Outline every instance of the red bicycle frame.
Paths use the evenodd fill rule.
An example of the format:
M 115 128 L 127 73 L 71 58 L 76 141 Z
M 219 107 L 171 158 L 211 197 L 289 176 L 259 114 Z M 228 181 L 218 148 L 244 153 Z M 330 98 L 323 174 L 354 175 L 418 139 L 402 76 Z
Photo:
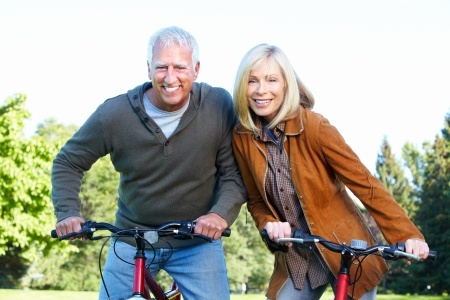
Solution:
M 134 275 L 133 290 L 132 299 L 151 299 L 149 291 L 152 293 L 156 300 L 181 300 L 181 294 L 175 281 L 173 281 L 171 289 L 168 291 L 164 292 L 154 279 L 150 272 L 146 267 L 145 245 L 145 241 L 142 236 L 135 236 L 136 246 L 136 251 L 134 269 Z
M 335 296 L 335 300 L 345 300 L 347 299 L 348 287 L 350 283 L 350 269 L 352 262 L 352 257 L 351 253 L 347 250 L 345 250 L 345 251 L 341 253 L 341 265 L 337 280 L 336 287 Z
M 136 253 L 134 257 L 134 274 L 132 295 L 128 300 L 144 299 L 161 300 L 181 300 L 181 294 L 175 281 L 173 281 L 170 291 L 164 292 L 146 266 L 146 258 L 145 253 L 146 243 L 152 243 L 156 242 L 159 236 L 176 236 L 179 238 L 200 238 L 209 242 L 213 241 L 210 237 L 200 234 L 194 233 L 195 221 L 188 221 L 172 222 L 166 223 L 157 228 L 151 229 L 139 229 L 137 228 L 126 230 L 118 228 L 111 224 L 103 222 L 87 221 L 82 225 L 81 231 L 69 233 L 65 235 L 58 237 L 56 230 L 52 230 L 50 234 L 53 238 L 57 238 L 61 240 L 84 237 L 91 240 L 95 240 L 103 238 L 102 236 L 94 237 L 94 232 L 98 230 L 107 230 L 120 236 L 134 237 L 136 246 Z M 222 236 L 228 237 L 231 233 L 231 229 L 227 228 L 222 232 Z M 102 280 L 108 297 L 110 296 L 102 275 Z M 149 234 L 149 239 L 145 239 L 146 233 L 153 232 L 156 236 Z M 155 298 L 150 299 L 151 295 Z
M 370 247 L 366 247 L 367 242 L 359 240 L 352 240 L 349 246 L 326 240 L 320 236 L 316 236 L 305 233 L 298 229 L 294 231 L 292 238 L 279 238 L 277 243 L 270 240 L 265 230 L 261 231 L 261 235 L 271 251 L 279 251 L 288 252 L 287 246 L 278 243 L 292 242 L 304 245 L 309 245 L 310 250 L 313 244 L 319 243 L 329 250 L 333 252 L 341 254 L 341 265 L 338 273 L 335 291 L 335 300 L 348 300 L 348 289 L 351 284 L 355 285 L 356 281 L 350 284 L 350 269 L 354 260 L 361 256 L 364 257 L 378 252 L 385 260 L 395 260 L 401 258 L 405 258 L 417 261 L 421 261 L 420 257 L 406 252 L 404 243 L 399 242 L 395 245 L 389 245 L 377 244 Z M 437 252 L 430 249 L 427 260 L 437 260 Z

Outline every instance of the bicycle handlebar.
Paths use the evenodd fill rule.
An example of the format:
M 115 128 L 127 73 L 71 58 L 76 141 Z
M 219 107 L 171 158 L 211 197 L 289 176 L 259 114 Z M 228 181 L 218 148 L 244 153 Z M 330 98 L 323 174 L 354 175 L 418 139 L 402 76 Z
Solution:
M 55 228 L 51 232 L 51 237 L 62 240 L 79 237 L 85 237 L 92 240 L 98 239 L 103 237 L 94 237 L 93 233 L 99 230 L 106 230 L 119 236 L 135 237 L 136 235 L 143 234 L 145 239 L 154 239 L 153 233 L 157 233 L 157 236 L 171 236 L 177 239 L 185 239 L 200 238 L 210 242 L 213 240 L 209 237 L 201 234 L 194 233 L 194 229 L 196 224 L 194 221 L 186 220 L 187 221 L 171 222 L 167 222 L 156 228 L 148 228 L 150 229 L 139 228 L 121 229 L 111 224 L 104 222 L 86 221 L 82 226 L 81 231 L 77 232 L 74 232 L 58 237 Z M 231 233 L 231 228 L 227 228 L 222 232 L 222 236 L 229 237 Z
M 265 229 L 263 229 L 261 235 L 268 246 L 273 248 L 269 248 L 272 252 L 279 251 L 287 252 L 288 247 L 279 243 L 292 242 L 303 245 L 309 245 L 319 243 L 332 252 L 341 253 L 345 251 L 348 251 L 352 253 L 356 256 L 369 255 L 379 252 L 385 260 L 395 260 L 399 258 L 405 258 L 418 261 L 421 260 L 419 256 L 405 252 L 405 245 L 403 242 L 399 242 L 395 245 L 387 245 L 379 244 L 366 248 L 366 241 L 352 240 L 351 245 L 341 244 L 327 240 L 319 236 L 310 235 L 298 229 L 294 231 L 291 238 L 279 238 L 277 242 L 271 241 Z M 437 258 L 437 251 L 430 250 L 427 259 L 435 261 Z

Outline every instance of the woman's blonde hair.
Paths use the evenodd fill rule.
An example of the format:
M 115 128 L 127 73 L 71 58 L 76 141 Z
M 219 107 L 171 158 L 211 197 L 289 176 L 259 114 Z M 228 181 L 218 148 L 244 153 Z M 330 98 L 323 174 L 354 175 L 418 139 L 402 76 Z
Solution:
M 240 64 L 236 75 L 233 93 L 233 100 L 236 112 L 240 121 L 241 125 L 258 135 L 259 129 L 255 126 L 254 117 L 256 116 L 250 108 L 247 98 L 247 89 L 250 72 L 258 67 L 263 63 L 268 63 L 271 67 L 275 63 L 279 65 L 285 81 L 285 93 L 283 102 L 277 115 L 267 126 L 272 129 L 279 123 L 295 116 L 298 112 L 299 106 L 311 109 L 314 105 L 314 99 L 312 95 L 301 81 L 292 66 L 287 57 L 281 49 L 276 46 L 265 44 L 261 44 L 254 47 L 247 52 L 243 58 Z

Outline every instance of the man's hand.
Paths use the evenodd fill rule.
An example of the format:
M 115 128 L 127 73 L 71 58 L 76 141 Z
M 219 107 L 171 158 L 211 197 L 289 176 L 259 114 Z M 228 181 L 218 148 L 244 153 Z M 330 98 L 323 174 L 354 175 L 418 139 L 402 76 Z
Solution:
M 84 219 L 80 217 L 73 216 L 64 219 L 60 221 L 56 224 L 56 230 L 58 237 L 74 232 L 80 232 L 82 224 L 84 224 L 85 220 Z
M 222 233 L 228 226 L 227 221 L 219 215 L 215 213 L 210 213 L 200 217 L 195 220 L 196 223 L 194 231 L 195 233 L 204 235 L 209 237 L 215 240 L 219 239 L 221 237 Z

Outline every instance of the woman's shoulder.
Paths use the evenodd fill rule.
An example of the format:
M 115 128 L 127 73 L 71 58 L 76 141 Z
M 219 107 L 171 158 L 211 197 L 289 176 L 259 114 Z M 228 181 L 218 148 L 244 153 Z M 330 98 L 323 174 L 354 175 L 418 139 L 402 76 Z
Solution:
M 330 125 L 330 123 L 328 119 L 323 115 L 322 114 L 307 108 L 302 108 L 302 120 L 305 125 L 305 127 L 319 127 L 322 125 Z

